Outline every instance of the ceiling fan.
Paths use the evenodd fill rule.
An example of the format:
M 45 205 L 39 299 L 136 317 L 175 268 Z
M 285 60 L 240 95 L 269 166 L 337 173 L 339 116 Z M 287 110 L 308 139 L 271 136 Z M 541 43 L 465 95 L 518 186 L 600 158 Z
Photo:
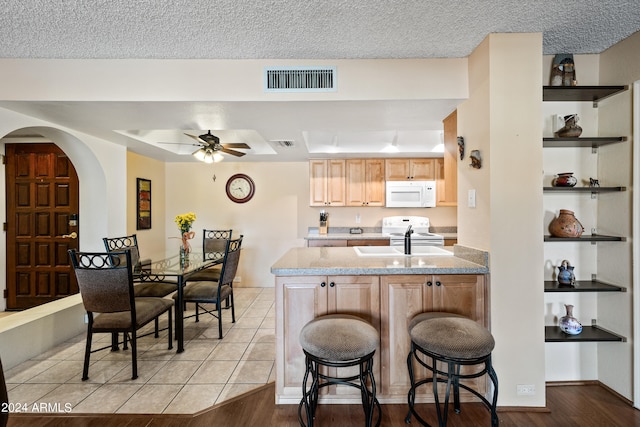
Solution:
M 241 157 L 247 154 L 234 149 L 250 149 L 251 147 L 245 143 L 220 143 L 220 139 L 208 130 L 208 133 L 197 136 L 185 133 L 188 136 L 194 139 L 197 143 L 192 145 L 201 147 L 191 154 L 199 160 L 207 163 L 218 162 L 223 159 L 222 153 L 229 154 L 237 157 Z

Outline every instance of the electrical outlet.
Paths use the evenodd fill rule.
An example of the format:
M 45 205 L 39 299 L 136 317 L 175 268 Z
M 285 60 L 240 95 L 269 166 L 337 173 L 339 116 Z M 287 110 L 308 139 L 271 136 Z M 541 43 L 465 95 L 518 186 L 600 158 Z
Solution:
M 531 384 L 518 384 L 517 387 L 517 395 L 535 395 L 535 385 Z
M 355 223 L 358 224 L 361 222 L 361 217 L 359 213 L 357 215 L 356 213 L 355 219 Z
M 87 324 L 88 324 L 89 320 L 88 319 L 88 314 L 84 314 L 84 323 Z
M 234 279 L 235 282 L 241 282 L 242 279 L 241 276 L 235 276 Z

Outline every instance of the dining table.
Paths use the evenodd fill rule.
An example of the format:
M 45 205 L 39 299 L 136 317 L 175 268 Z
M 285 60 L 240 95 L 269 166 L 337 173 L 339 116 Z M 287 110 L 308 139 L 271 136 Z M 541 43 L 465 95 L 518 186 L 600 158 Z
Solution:
M 141 282 L 176 283 L 177 287 L 175 302 L 175 338 L 177 342 L 177 353 L 184 352 L 184 308 L 183 289 L 192 274 L 222 263 L 224 258 L 224 252 L 204 252 L 200 250 L 192 250 L 186 254 L 174 249 L 167 251 L 151 252 L 145 253 L 146 257 L 139 265 L 134 268 L 134 277 Z

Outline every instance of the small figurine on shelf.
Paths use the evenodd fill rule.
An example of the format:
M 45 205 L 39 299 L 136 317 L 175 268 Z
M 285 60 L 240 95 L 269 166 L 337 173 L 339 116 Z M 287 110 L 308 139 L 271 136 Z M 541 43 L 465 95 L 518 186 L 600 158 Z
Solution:
M 589 180 L 589 186 L 592 187 L 600 187 L 599 180 L 590 177 Z
M 465 152 L 464 147 L 464 138 L 460 136 L 457 138 L 458 149 L 460 157 L 460 160 L 463 160 Z
M 575 283 L 574 266 L 571 266 L 568 260 L 563 260 L 558 268 L 559 270 L 557 278 L 560 285 L 565 285 L 573 286 Z
M 482 162 L 479 150 L 472 150 L 470 154 L 471 163 L 470 164 L 473 168 L 480 169 L 482 166 Z

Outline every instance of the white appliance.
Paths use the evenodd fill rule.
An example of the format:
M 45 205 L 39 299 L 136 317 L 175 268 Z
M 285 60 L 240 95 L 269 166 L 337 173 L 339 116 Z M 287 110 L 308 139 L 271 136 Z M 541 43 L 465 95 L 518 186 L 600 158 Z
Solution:
M 392 216 L 390 217 L 384 217 L 382 221 L 382 233 L 389 236 L 391 246 L 397 246 L 404 245 L 404 235 L 410 225 L 413 232 L 411 235 L 411 246 L 444 246 L 444 237 L 440 235 L 429 232 L 430 223 L 429 218 L 420 216 Z
M 386 207 L 436 207 L 436 181 L 386 181 Z

